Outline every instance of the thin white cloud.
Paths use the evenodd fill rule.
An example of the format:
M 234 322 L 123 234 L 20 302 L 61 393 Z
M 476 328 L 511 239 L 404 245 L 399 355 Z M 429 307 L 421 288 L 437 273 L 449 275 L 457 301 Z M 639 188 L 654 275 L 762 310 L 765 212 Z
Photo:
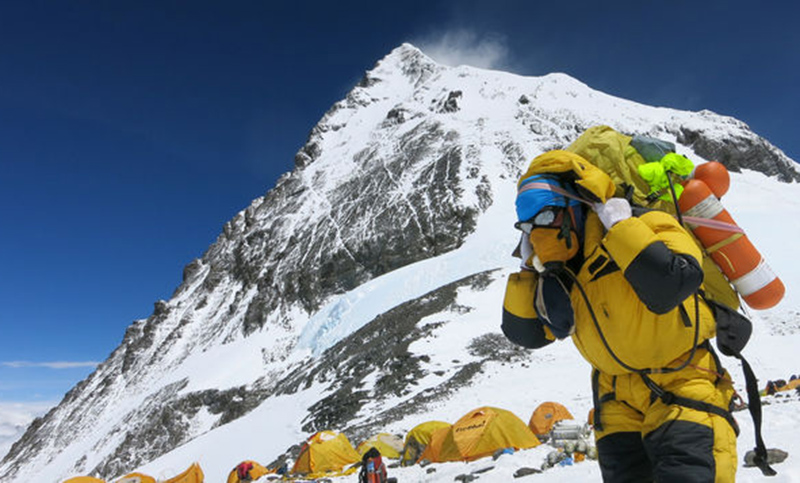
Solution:
M 69 369 L 87 367 L 95 367 L 100 363 L 95 361 L 87 361 L 73 362 L 67 361 L 45 362 L 17 361 L 9 361 L 5 362 L 0 362 L 1 366 L 13 368 L 38 368 L 61 369 Z
M 455 30 L 438 34 L 416 41 L 415 44 L 427 55 L 439 63 L 454 67 L 461 65 L 467 65 L 480 68 L 495 69 L 506 67 L 509 63 L 509 53 L 504 36 L 493 34 L 481 36 L 467 30 Z

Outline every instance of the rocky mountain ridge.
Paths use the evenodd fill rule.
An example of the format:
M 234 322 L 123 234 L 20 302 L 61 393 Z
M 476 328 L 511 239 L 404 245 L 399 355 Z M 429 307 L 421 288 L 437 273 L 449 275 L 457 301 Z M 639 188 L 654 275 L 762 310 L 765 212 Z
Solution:
M 797 165 L 740 121 L 705 111 L 697 113 L 646 106 L 603 94 L 561 73 L 534 78 L 462 66 L 453 68 L 438 65 L 413 46 L 404 43 L 379 62 L 348 95 L 325 114 L 295 157 L 295 169 L 281 178 L 275 187 L 233 218 L 205 254 L 185 267 L 182 282 L 169 301 L 158 301 L 151 316 L 130 325 L 117 349 L 87 378 L 69 392 L 59 406 L 35 421 L 0 464 L 0 481 L 24 481 L 28 474 L 57 475 L 89 473 L 106 478 L 117 476 L 238 419 L 274 399 L 321 387 L 320 394 L 296 426 L 306 432 L 333 426 L 360 435 L 442 399 L 480 372 L 482 361 L 528 357 L 494 336 L 469 344 L 471 363 L 452 363 L 457 370 L 443 369 L 434 387 L 418 389 L 412 381 L 433 374 L 422 355 L 407 348 L 425 339 L 440 326 L 475 308 L 456 303 L 457 290 L 482 291 L 509 252 L 515 232 L 488 233 L 480 228 L 492 217 L 511 217 L 514 181 L 537 153 L 568 145 L 586 128 L 603 123 L 629 134 L 646 134 L 676 141 L 692 158 L 720 160 L 732 170 L 757 170 L 784 182 L 800 181 Z M 419 287 L 399 287 L 382 308 L 356 326 L 345 318 L 353 303 L 345 297 L 364 288 L 390 274 L 457 253 L 467 253 L 476 262 L 457 275 L 422 277 Z M 467 242 L 478 237 L 497 240 L 503 253 L 482 261 L 480 251 Z M 367 392 L 367 381 L 378 367 L 382 375 Z M 391 400 L 385 407 L 371 407 L 369 401 Z

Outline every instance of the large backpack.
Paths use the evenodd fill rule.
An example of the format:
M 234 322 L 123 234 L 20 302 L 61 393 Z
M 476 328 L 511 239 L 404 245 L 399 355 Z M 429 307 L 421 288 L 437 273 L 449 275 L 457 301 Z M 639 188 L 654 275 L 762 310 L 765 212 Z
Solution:
M 588 129 L 565 150 L 579 155 L 608 174 L 614 182 L 617 188 L 615 196 L 628 198 L 631 203 L 643 207 L 665 211 L 673 215 L 677 212 L 674 203 L 657 196 L 651 196 L 651 187 L 639 174 L 639 166 L 649 161 L 632 145 L 635 144 L 648 155 L 650 150 L 654 152 L 674 151 L 674 145 L 665 141 L 639 136 L 635 138 L 620 133 L 608 126 L 600 125 Z M 702 263 L 704 274 L 705 298 L 736 310 L 740 307 L 738 295 L 709 255 L 704 250 Z M 695 239 L 698 246 L 702 249 L 702 245 Z
M 387 483 L 387 470 L 379 451 L 373 447 L 365 453 L 362 459 L 362 466 L 359 475 L 359 483 Z

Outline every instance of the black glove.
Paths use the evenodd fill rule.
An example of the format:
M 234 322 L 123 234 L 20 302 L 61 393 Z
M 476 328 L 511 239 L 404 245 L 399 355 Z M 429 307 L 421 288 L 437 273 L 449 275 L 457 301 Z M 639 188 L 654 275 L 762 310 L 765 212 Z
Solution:
M 545 266 L 545 270 L 540 276 L 534 301 L 534 305 L 538 318 L 544 322 L 558 339 L 567 338 L 574 330 L 574 313 L 569 295 L 570 279 L 566 276 L 564 266 Z

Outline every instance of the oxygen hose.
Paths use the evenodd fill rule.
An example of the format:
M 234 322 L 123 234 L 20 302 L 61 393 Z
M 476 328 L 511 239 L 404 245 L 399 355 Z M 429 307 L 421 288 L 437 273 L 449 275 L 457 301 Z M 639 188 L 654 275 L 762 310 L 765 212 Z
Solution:
M 656 368 L 638 369 L 631 366 L 621 360 L 611 348 L 604 334 L 588 297 L 583 287 L 572 270 L 565 266 L 563 269 L 573 281 L 578 288 L 589 312 L 590 316 L 604 346 L 613 359 L 621 366 L 628 371 L 642 375 L 651 374 L 663 374 L 676 372 L 682 370 L 690 364 L 696 353 L 698 345 L 700 324 L 699 317 L 699 299 L 697 290 L 694 294 L 695 310 L 695 329 L 693 345 L 688 358 L 677 367 L 673 368 Z
M 675 190 L 671 175 L 672 173 L 671 171 L 667 171 L 666 173 L 672 198 L 674 203 L 678 221 L 681 226 L 684 226 L 683 217 L 680 209 L 678 205 L 678 197 Z

